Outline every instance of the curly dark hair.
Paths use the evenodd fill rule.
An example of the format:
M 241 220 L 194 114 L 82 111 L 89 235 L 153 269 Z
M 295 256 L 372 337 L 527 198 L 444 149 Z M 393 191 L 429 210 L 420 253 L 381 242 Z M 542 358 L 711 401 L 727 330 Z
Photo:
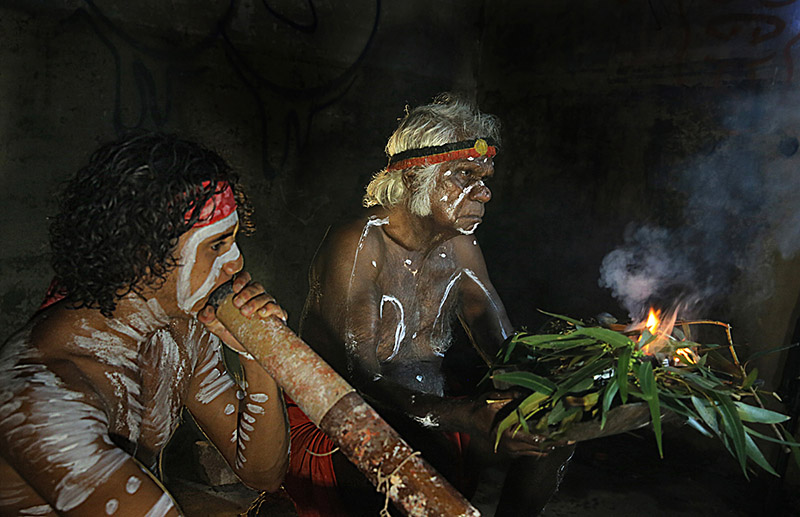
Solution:
M 198 144 L 160 133 L 136 132 L 118 141 L 105 144 L 92 154 L 88 163 L 67 184 L 61 196 L 59 214 L 53 218 L 50 228 L 52 263 L 56 276 L 55 281 L 72 306 L 98 309 L 106 316 L 111 316 L 119 299 L 132 292 L 140 294 L 144 287 L 160 288 L 169 272 L 177 266 L 177 258 L 174 254 L 178 239 L 199 220 L 201 209 L 192 210 L 192 216 L 186 221 L 185 214 L 194 207 L 202 207 L 216 193 L 218 182 L 226 182 L 232 187 L 237 203 L 241 228 L 246 234 L 253 230 L 251 208 L 235 173 L 219 155 Z

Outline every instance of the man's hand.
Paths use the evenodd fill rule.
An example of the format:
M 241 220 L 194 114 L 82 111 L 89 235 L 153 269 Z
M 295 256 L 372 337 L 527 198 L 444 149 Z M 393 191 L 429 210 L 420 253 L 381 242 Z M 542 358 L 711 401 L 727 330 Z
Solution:
M 233 305 L 239 309 L 242 315 L 249 318 L 256 316 L 260 318 L 266 319 L 273 316 L 278 318 L 285 323 L 287 319 L 287 312 L 279 306 L 273 297 L 266 292 L 260 283 L 252 282 L 250 274 L 243 271 L 238 274 L 233 282 L 233 290 L 234 294 Z M 198 315 L 198 320 L 206 326 L 210 331 L 216 335 L 228 346 L 241 354 L 249 355 L 245 349 L 232 335 L 217 318 L 214 307 L 207 305 Z
M 497 415 L 505 406 L 521 396 L 519 392 L 511 390 L 490 392 L 482 395 L 473 400 L 473 411 L 472 415 L 479 434 L 489 441 L 493 447 L 496 439 L 497 427 L 501 419 Z M 498 452 L 514 457 L 522 456 L 535 457 L 545 456 L 556 447 L 567 444 L 558 442 L 546 441 L 546 437 L 521 430 L 515 432 L 513 427 L 505 430 L 502 435 L 497 447 Z

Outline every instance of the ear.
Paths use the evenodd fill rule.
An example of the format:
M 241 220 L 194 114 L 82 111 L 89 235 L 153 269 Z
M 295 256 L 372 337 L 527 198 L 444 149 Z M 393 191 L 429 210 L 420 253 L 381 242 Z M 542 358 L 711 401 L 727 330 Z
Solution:
M 412 169 L 407 169 L 403 171 L 401 176 L 404 186 L 408 192 L 411 192 L 416 178 L 416 172 Z

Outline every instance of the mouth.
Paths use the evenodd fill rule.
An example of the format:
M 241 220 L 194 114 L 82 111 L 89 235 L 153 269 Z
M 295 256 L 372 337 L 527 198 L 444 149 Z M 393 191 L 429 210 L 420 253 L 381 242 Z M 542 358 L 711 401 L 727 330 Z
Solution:
M 462 223 L 473 224 L 482 222 L 482 215 L 477 215 L 471 214 L 473 215 L 463 215 L 459 216 L 457 220 Z

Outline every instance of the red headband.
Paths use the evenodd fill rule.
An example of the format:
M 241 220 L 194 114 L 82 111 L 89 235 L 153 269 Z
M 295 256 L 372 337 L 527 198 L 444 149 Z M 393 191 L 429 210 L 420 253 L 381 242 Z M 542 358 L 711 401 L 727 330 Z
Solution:
M 466 158 L 492 157 L 497 154 L 497 146 L 492 139 L 477 138 L 477 139 L 436 146 L 408 150 L 391 156 L 386 171 L 401 170 L 421 166 L 428 166 L 449 161 Z
M 193 228 L 204 227 L 223 219 L 235 211 L 236 207 L 236 201 L 231 186 L 226 182 L 221 181 L 217 183 L 217 188 L 213 197 L 209 199 L 201 209 L 198 221 L 194 224 Z M 185 214 L 185 221 L 189 221 L 192 217 L 196 207 L 192 206 Z M 209 180 L 202 183 L 202 187 L 208 187 L 211 183 Z

